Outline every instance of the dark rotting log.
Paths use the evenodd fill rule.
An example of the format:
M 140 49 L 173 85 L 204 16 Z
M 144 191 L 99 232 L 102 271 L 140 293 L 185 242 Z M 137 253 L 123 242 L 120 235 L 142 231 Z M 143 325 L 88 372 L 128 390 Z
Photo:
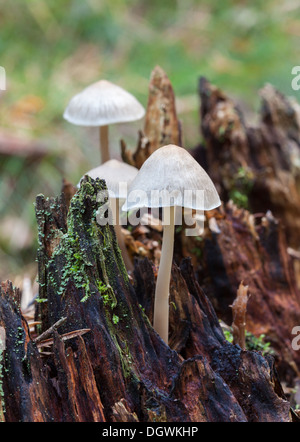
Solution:
M 279 373 L 288 382 L 299 376 L 300 358 L 300 352 L 293 349 L 292 342 L 293 338 L 292 333 L 293 328 L 300 324 L 300 294 L 296 284 L 294 270 L 289 257 L 282 223 L 275 219 L 270 212 L 256 217 L 244 209 L 240 209 L 231 203 L 227 203 L 220 212 L 216 211 L 209 216 L 215 215 L 216 222 L 219 230 L 217 233 L 207 227 L 200 242 L 193 237 L 184 238 L 186 250 L 197 250 L 197 259 L 194 260 L 197 277 L 215 309 L 219 318 L 223 319 L 230 326 L 232 322 L 232 309 L 230 308 L 236 296 L 236 292 L 241 282 L 249 287 L 250 296 L 247 304 L 246 321 L 246 330 L 258 336 L 264 334 L 266 341 L 270 342 L 275 354 Z
M 38 196 L 36 206 L 39 234 L 39 275 L 40 287 L 37 316 L 42 322 L 39 333 L 49 328 L 63 318 L 67 318 L 57 330 L 53 329 L 53 340 L 50 351 L 39 351 L 30 336 L 28 327 L 20 312 L 17 290 L 7 283 L 1 285 L 0 302 L 0 328 L 5 330 L 6 340 L 1 356 L 2 419 L 8 421 L 115 421 L 178 422 L 201 421 L 289 421 L 289 402 L 281 394 L 279 381 L 268 360 L 256 351 L 244 351 L 226 341 L 210 302 L 196 281 L 190 261 L 185 259 L 180 268 L 174 265 L 172 270 L 170 324 L 172 349 L 163 342 L 151 326 L 151 302 L 147 307 L 147 297 L 140 294 L 144 290 L 152 296 L 155 279 L 151 263 L 136 260 L 134 286 L 129 281 L 112 226 L 98 224 L 102 204 L 97 201 L 98 192 L 106 189 L 104 181 L 84 177 L 79 191 L 73 196 L 68 213 L 63 195 L 56 199 Z M 90 330 L 82 336 L 77 336 L 64 343 L 62 334 L 81 329 Z M 239 375 L 228 376 L 229 364 L 239 370 Z M 247 399 L 243 397 L 245 390 L 248 394 Z
M 236 398 L 233 396 L 232 392 L 224 382 L 223 378 L 213 371 L 210 365 L 206 359 L 200 356 L 196 356 L 187 360 L 182 363 L 181 369 L 178 375 L 175 379 L 172 394 L 180 399 L 188 411 L 192 421 L 201 422 L 217 422 L 224 421 L 224 416 L 227 422 L 245 422 L 248 420 Z M 189 394 L 190 379 L 194 380 L 193 391 L 203 391 L 204 395 L 197 395 Z M 209 397 L 210 407 L 208 408 L 203 400 L 204 397 Z
M 121 144 L 121 152 L 123 161 L 128 163 L 138 168 L 140 168 L 146 159 L 156 150 L 160 147 L 169 144 L 182 145 L 181 136 L 181 127 L 177 116 L 174 91 L 169 78 L 161 67 L 157 66 L 152 70 L 149 86 L 149 95 L 144 127 L 143 132 L 139 132 L 139 138 L 136 150 L 132 153 L 131 151 L 126 149 L 126 144 L 122 139 Z
M 260 91 L 261 107 L 256 126 L 249 125 L 242 112 L 230 97 L 206 79 L 201 77 L 199 85 L 201 124 L 203 144 L 194 150 L 193 155 L 205 168 L 215 183 L 223 201 L 232 200 L 241 207 L 248 208 L 250 212 L 227 206 L 224 212 L 225 216 L 217 220 L 220 232 L 210 232 L 202 243 L 197 245 L 203 255 L 197 262 L 201 284 L 210 298 L 218 315 L 230 324 L 232 320 L 229 305 L 233 302 L 237 288 L 241 281 L 248 285 L 251 295 L 247 309 L 247 329 L 258 336 L 264 334 L 275 350 L 278 369 L 287 382 L 292 382 L 293 378 L 299 377 L 300 353 L 292 348 L 292 329 L 300 323 L 300 268 L 296 259 L 292 260 L 287 251 L 288 245 L 297 250 L 300 246 L 300 130 L 299 105 L 268 84 Z M 193 250 L 194 245 L 185 240 L 185 250 Z
M 249 422 L 256 422 L 259 411 L 266 403 L 272 403 L 272 408 L 266 409 L 264 415 L 260 417 L 259 422 L 271 422 L 277 419 L 278 413 L 283 416 L 283 421 L 289 421 L 288 415 L 289 411 L 289 403 L 285 399 L 281 390 L 276 392 L 274 388 L 274 376 L 276 376 L 273 365 L 274 363 L 273 358 L 264 359 L 258 352 L 242 351 L 239 346 L 234 346 L 227 343 L 221 349 L 216 351 L 211 365 L 215 372 L 219 374 L 228 385 L 246 415 Z M 260 372 L 259 376 L 263 375 L 265 381 L 262 386 L 257 376 L 256 366 L 260 366 Z M 238 389 L 235 388 L 238 384 Z
M 294 102 L 284 96 L 270 85 L 266 85 L 260 92 L 262 102 L 258 124 L 254 127 L 249 125 L 237 105 L 222 91 L 212 84 L 205 78 L 201 78 L 199 84 L 199 91 L 201 102 L 201 127 L 205 148 L 199 147 L 194 153 L 195 157 L 201 162 L 206 169 L 219 190 L 222 200 L 226 202 L 231 198 L 238 201 L 254 213 L 272 211 L 273 215 L 281 220 L 286 229 L 288 244 L 295 248 L 300 246 L 300 138 L 300 129 L 299 106 Z

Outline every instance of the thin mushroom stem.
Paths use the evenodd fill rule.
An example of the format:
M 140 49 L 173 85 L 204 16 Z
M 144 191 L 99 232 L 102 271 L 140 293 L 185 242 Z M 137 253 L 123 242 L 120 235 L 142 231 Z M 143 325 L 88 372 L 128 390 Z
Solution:
M 174 206 L 169 208 L 170 221 L 169 225 L 164 225 L 162 247 L 160 264 L 157 279 L 155 294 L 153 327 L 165 342 L 168 344 L 169 318 L 169 292 L 171 272 L 173 256 L 174 242 Z M 164 208 L 164 218 L 166 214 L 166 208 Z
M 119 222 L 119 201 L 118 197 L 115 201 L 116 205 L 115 214 L 115 226 L 114 226 L 119 247 L 120 248 L 124 263 L 127 270 L 128 271 L 133 271 L 133 265 L 128 253 L 124 240 L 124 235 L 123 235 L 121 226 Z
M 104 125 L 106 126 L 100 126 L 100 145 L 101 159 L 102 163 L 103 163 L 110 160 L 109 146 L 108 129 L 108 125 Z

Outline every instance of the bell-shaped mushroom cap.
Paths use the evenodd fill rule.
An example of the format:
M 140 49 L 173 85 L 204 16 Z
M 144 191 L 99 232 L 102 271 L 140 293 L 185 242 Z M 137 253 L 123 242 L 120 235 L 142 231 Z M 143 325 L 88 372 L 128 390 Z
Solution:
M 144 163 L 129 187 L 128 192 L 128 197 L 122 208 L 125 211 L 145 207 L 158 207 L 179 206 L 199 210 L 211 210 L 221 205 L 219 196 L 213 183 L 205 171 L 193 157 L 183 148 L 173 145 L 167 145 L 156 150 Z M 160 199 L 156 198 L 158 193 L 160 193 Z M 172 197 L 171 202 L 169 197 L 170 193 Z
M 66 120 L 75 125 L 88 126 L 104 126 L 115 123 L 134 121 L 142 118 L 146 112 L 143 107 L 136 99 L 136 98 L 124 89 L 105 80 L 101 80 L 84 89 L 82 92 L 74 96 L 70 101 L 63 115 Z
M 84 174 L 89 176 L 94 179 L 99 178 L 105 180 L 109 193 L 110 197 L 113 197 L 123 199 L 127 198 L 127 190 L 125 186 L 119 186 L 120 183 L 127 183 L 128 187 L 138 173 L 138 169 L 132 166 L 122 162 L 115 159 L 113 159 L 104 163 L 98 167 L 92 169 Z M 79 182 L 78 187 L 81 186 Z

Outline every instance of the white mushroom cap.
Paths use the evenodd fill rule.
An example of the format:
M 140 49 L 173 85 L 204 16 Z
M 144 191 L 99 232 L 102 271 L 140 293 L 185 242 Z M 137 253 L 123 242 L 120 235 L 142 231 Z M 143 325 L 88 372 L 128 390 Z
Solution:
M 94 179 L 99 178 L 105 180 L 109 192 L 109 196 L 121 199 L 125 199 L 127 196 L 127 189 L 123 186 L 119 187 L 119 183 L 127 183 L 128 187 L 138 173 L 138 169 L 132 166 L 122 162 L 115 159 L 113 159 L 104 163 L 98 167 L 92 169 L 84 174 L 89 176 Z M 76 186 L 80 187 L 80 183 Z
M 193 157 L 183 148 L 173 145 L 167 145 L 156 150 L 143 164 L 137 175 L 129 186 L 127 199 L 121 210 L 127 211 L 144 207 L 165 207 L 174 206 L 185 207 L 197 210 L 211 210 L 221 205 L 219 196 L 213 183 L 205 171 Z M 161 199 L 153 198 L 153 195 L 160 193 Z M 171 205 L 168 195 L 172 193 Z M 202 197 L 199 202 L 199 193 Z M 196 192 L 200 190 L 204 193 Z M 187 201 L 186 196 L 190 196 Z
M 66 120 L 75 125 L 88 126 L 104 126 L 115 123 L 134 121 L 142 118 L 145 114 L 145 110 L 142 105 L 138 102 L 134 96 L 120 87 L 105 80 L 101 80 L 84 89 L 83 91 L 73 97 L 70 101 L 63 115 Z

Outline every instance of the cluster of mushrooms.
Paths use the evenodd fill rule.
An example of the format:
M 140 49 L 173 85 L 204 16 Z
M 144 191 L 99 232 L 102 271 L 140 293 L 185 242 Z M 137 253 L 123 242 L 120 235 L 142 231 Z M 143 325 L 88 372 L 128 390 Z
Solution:
M 105 179 L 111 202 L 112 198 L 116 199 L 111 207 L 117 207 L 113 214 L 115 221 L 115 230 L 126 268 L 129 272 L 133 270 L 133 266 L 127 252 L 119 220 L 119 208 L 126 212 L 139 210 L 144 208 L 157 210 L 162 207 L 163 231 L 163 236 L 161 256 L 155 292 L 153 327 L 163 340 L 168 344 L 169 320 L 169 291 L 173 254 L 176 213 L 184 208 L 197 213 L 214 209 L 221 204 L 217 191 L 209 176 L 194 158 L 182 147 L 171 145 L 160 147 L 145 161 L 140 170 L 123 162 L 110 158 L 108 138 L 108 125 L 116 123 L 127 122 L 141 119 L 145 113 L 143 106 L 129 93 L 120 87 L 102 79 L 88 87 L 71 99 L 64 113 L 64 119 L 76 125 L 100 127 L 100 145 L 102 164 L 86 173 L 89 177 Z M 157 198 L 153 202 L 153 191 L 157 191 L 161 196 L 166 192 L 172 195 L 172 199 Z M 135 200 L 129 196 L 142 190 L 144 197 Z M 200 202 L 196 196 L 198 191 L 203 191 L 203 197 Z M 126 183 L 128 187 L 121 191 L 119 183 Z M 186 201 L 183 194 L 187 191 L 191 197 Z

